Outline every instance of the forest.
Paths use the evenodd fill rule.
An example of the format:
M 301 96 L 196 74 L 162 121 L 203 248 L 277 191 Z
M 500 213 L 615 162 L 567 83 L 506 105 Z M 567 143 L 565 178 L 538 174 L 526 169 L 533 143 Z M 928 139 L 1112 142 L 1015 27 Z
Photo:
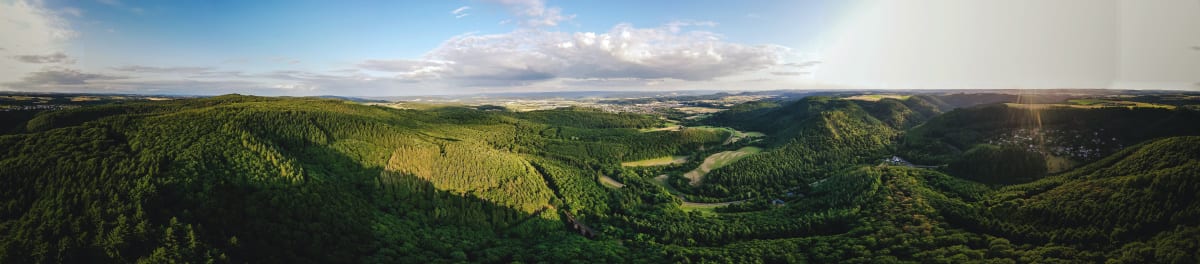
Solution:
M 613 113 L 582 107 L 520 112 L 457 106 L 399 109 L 331 98 L 226 95 L 163 101 L 127 101 L 42 112 L 0 115 L 0 263 L 785 263 L 1200 263 L 1200 113 L 1191 108 L 1015 108 L 1021 98 L 983 94 L 925 94 L 869 101 L 823 96 L 746 102 L 670 130 L 646 130 L 663 126 L 665 115 Z M 684 176 L 710 155 L 745 147 L 763 150 L 714 169 L 693 185 Z M 621 163 L 667 156 L 687 156 L 687 162 L 635 167 Z M 738 132 L 761 132 L 765 137 L 733 140 Z M 621 184 L 602 184 L 604 178 Z

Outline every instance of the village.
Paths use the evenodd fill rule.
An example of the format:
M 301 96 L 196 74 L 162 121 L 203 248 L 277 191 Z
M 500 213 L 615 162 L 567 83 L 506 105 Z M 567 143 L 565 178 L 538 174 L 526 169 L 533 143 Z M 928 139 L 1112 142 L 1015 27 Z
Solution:
M 1007 132 L 987 141 L 988 144 L 1007 146 L 1017 146 L 1033 152 L 1078 160 L 1092 160 L 1100 158 L 1124 147 L 1116 137 L 1106 136 L 1105 131 L 1102 127 L 1096 131 L 1089 132 L 1053 129 L 1022 128 Z

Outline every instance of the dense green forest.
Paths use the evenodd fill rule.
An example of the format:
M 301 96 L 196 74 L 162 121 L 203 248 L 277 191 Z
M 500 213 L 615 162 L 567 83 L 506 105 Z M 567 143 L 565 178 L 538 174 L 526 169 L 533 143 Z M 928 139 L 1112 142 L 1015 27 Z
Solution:
M 774 263 L 835 262 L 1012 263 L 1055 262 L 1200 263 L 1200 115 L 1190 109 L 1018 109 L 999 104 L 1007 97 L 953 94 L 864 101 L 815 96 L 792 101 L 758 101 L 738 105 L 694 123 L 766 133 L 765 139 L 733 141 L 728 130 L 697 128 L 644 132 L 663 123 L 661 116 L 569 108 L 524 112 L 489 111 L 466 107 L 397 109 L 326 98 L 272 98 L 234 95 L 158 102 L 126 102 L 3 117 L 0 138 L 0 263 L 119 262 L 306 263 L 529 262 L 664 263 L 669 262 Z M 712 171 L 695 187 L 680 177 L 710 154 L 748 146 L 765 149 Z M 687 163 L 652 167 L 621 167 L 624 162 L 672 155 L 691 157 Z M 730 202 L 709 210 L 689 208 L 688 202 Z M 883 160 L 896 155 L 927 167 Z M 621 182 L 620 188 L 600 184 L 602 176 Z

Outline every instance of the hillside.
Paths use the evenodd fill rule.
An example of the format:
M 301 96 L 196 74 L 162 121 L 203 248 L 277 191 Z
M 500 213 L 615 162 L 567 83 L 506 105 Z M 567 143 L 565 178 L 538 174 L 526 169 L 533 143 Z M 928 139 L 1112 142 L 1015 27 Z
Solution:
M 1088 109 L 1072 108 L 1026 109 L 1000 104 L 995 104 L 953 110 L 908 131 L 899 144 L 899 155 L 918 164 L 949 165 L 954 174 L 991 183 L 1025 182 L 1098 160 L 1129 146 L 1151 139 L 1171 136 L 1200 135 L 1200 112 L 1183 109 L 1173 110 L 1158 108 L 1131 108 L 1119 107 Z M 1010 173 L 1002 173 L 988 167 L 1017 167 Z
M 745 130 L 762 131 L 770 136 L 766 144 L 770 148 L 761 154 L 753 155 L 711 172 L 699 192 L 711 196 L 742 195 L 760 193 L 780 193 L 784 190 L 803 186 L 818 180 L 835 171 L 857 164 L 870 163 L 885 156 L 891 143 L 903 128 L 914 122 L 920 122 L 924 117 L 893 98 L 876 102 L 855 102 L 826 97 L 809 97 L 777 107 L 765 106 L 752 110 L 728 111 L 713 116 L 711 122 L 715 125 L 726 125 Z
M 1200 182 L 1200 137 L 1170 135 L 1196 133 L 1186 109 L 1083 109 L 1040 112 L 1044 129 L 1067 129 L 1078 125 L 1119 136 L 1120 147 L 1062 172 L 998 183 L 958 169 L 998 170 L 964 161 L 959 157 L 1008 157 L 1004 144 L 986 144 L 990 132 L 1024 128 L 1026 113 L 996 105 L 948 110 L 957 107 L 928 96 L 862 101 L 814 96 L 795 101 L 745 103 L 701 122 L 728 128 L 694 127 L 657 131 L 641 130 L 662 123 L 658 116 L 570 108 L 525 112 L 488 111 L 464 107 L 388 108 L 326 98 L 275 98 L 231 95 L 171 101 L 119 103 L 46 112 L 18 121 L 24 125 L 0 139 L 0 263 L 317 262 L 321 263 L 470 262 L 493 263 L 531 262 L 660 263 L 732 262 L 736 263 L 1045 262 L 1187 263 L 1200 261 Z M 696 187 L 681 175 L 698 168 L 707 156 L 743 149 L 755 149 L 710 171 Z M 950 165 L 930 170 L 880 161 L 896 152 L 951 160 Z M 687 162 L 648 166 L 621 166 L 626 162 L 674 156 L 688 157 Z M 939 146 L 965 147 L 965 153 L 926 152 L 937 148 L 915 148 L 916 140 Z M 767 137 L 732 142 L 732 130 L 764 132 Z
M 998 216 L 1003 214 L 1011 225 L 998 228 L 1003 232 L 1013 232 L 1013 228 L 1027 226 L 1044 232 L 1023 235 L 1025 239 L 1046 241 L 1091 243 L 1104 242 L 1121 242 L 1148 238 L 1163 232 L 1171 233 L 1178 228 L 1197 228 L 1196 219 L 1200 219 L 1200 206 L 1197 194 L 1200 186 L 1200 137 L 1174 137 L 1157 140 L 1129 148 L 1095 163 L 1073 171 L 1026 184 L 1005 187 L 990 195 L 984 202 L 990 212 Z
M 325 99 L 285 99 L 233 96 L 171 102 L 110 105 L 46 113 L 30 120 L 27 134 L 0 136 L 0 179 L 3 183 L 0 234 L 0 262 L 30 263 L 91 260 L 161 262 L 170 259 L 214 258 L 235 261 L 279 260 L 332 262 L 422 258 L 532 261 L 553 259 L 557 256 L 527 251 L 537 245 L 595 244 L 562 229 L 556 213 L 541 213 L 531 221 L 519 221 L 550 205 L 586 218 L 604 210 L 605 199 L 588 166 L 578 167 L 566 164 L 617 162 L 718 141 L 725 137 L 700 131 L 640 133 L 634 129 L 647 117 L 606 115 L 568 110 L 523 114 L 495 113 L 453 108 L 425 111 L 385 109 Z M 556 177 L 558 190 L 545 181 Z M 629 128 L 593 130 L 595 126 Z M 586 127 L 559 126 L 573 122 Z

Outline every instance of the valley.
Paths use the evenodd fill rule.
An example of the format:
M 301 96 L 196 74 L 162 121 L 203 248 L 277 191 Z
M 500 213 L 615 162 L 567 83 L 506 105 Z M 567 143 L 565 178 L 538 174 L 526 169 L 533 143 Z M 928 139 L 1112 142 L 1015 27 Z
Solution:
M 551 263 L 749 263 L 1015 264 L 1019 263 L 1200 264 L 1200 0 L 1106 1 L 1081 0 L 731 1 L 629 1 L 493 0 L 423 1 L 0 0 L 0 264 L 105 263 L 167 264 L 318 263 Z
M 356 101 L 341 98 L 224 96 L 107 102 L 75 101 L 76 106 L 0 112 L 7 129 L 0 138 L 0 263 L 84 262 L 159 262 L 203 260 L 218 262 L 598 262 L 607 263 L 722 262 L 747 263 L 812 262 L 1104 262 L 1125 263 L 1195 261 L 1200 230 L 1200 156 L 1200 116 L 1191 97 L 1168 93 L 1121 98 L 1165 107 L 1102 103 L 1087 107 L 1024 107 L 1027 101 L 1068 105 L 1110 98 L 1111 94 L 1016 96 L 1007 93 L 961 92 L 889 94 L 842 91 L 816 94 L 740 94 L 583 100 L 543 109 L 510 108 L 492 101 L 474 104 Z M 894 157 L 922 166 L 880 161 Z

